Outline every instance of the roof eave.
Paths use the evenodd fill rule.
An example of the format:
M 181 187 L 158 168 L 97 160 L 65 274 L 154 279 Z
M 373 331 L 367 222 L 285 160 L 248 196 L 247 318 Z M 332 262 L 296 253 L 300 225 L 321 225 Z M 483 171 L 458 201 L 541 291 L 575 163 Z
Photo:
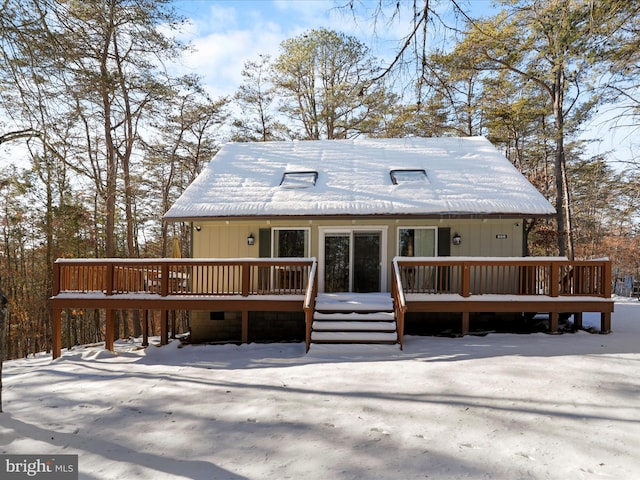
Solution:
M 431 213 L 391 214 L 342 214 L 320 215 L 251 215 L 189 216 L 163 217 L 163 221 L 168 223 L 179 222 L 186 222 L 234 220 L 240 221 L 255 220 L 279 219 L 322 220 L 328 220 L 376 218 L 389 219 L 395 218 L 400 219 L 435 219 L 439 220 L 446 219 L 519 219 L 523 218 L 532 219 L 550 219 L 555 217 L 556 213 L 498 212 L 489 213 L 469 212 L 458 212 L 454 213 Z

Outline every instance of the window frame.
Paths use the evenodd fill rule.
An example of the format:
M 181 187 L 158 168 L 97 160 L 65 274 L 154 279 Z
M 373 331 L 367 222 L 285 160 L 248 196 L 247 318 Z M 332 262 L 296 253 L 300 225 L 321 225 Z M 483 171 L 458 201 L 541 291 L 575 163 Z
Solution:
M 401 253 L 401 248 L 402 244 L 401 239 L 401 230 L 432 230 L 434 233 L 434 257 L 438 257 L 439 248 L 438 241 L 439 243 L 438 232 L 439 228 L 436 226 L 423 226 L 405 225 L 403 226 L 398 226 L 396 238 L 397 242 L 397 247 L 396 251 L 398 256 L 403 256 Z M 416 257 L 415 253 L 413 256 Z
M 307 227 L 271 227 L 271 258 L 299 258 L 301 257 L 281 257 L 277 255 L 277 249 L 279 245 L 279 238 L 276 236 L 282 231 L 303 231 L 305 236 L 305 254 L 302 258 L 309 258 L 311 250 L 311 228 Z
M 429 178 L 425 169 L 419 169 L 394 169 L 390 170 L 389 174 L 393 185 L 402 185 L 420 183 L 430 183 Z M 416 177 L 409 180 L 403 180 L 408 173 L 409 176 L 416 175 Z
M 317 171 L 311 170 L 306 171 L 285 171 L 282 176 L 279 186 L 280 188 L 294 190 L 311 188 L 315 186 L 319 175 Z

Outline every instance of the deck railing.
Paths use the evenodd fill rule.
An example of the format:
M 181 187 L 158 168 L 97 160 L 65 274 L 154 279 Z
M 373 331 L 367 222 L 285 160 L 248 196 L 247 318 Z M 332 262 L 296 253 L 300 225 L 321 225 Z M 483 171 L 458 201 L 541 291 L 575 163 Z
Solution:
M 239 295 L 243 296 L 256 295 L 305 295 L 307 291 L 309 275 L 316 259 L 303 259 L 272 258 L 268 259 L 94 259 L 58 259 L 54 265 L 54 296 L 63 293 L 101 293 L 105 295 L 126 294 L 157 294 L 161 296 L 224 296 Z
M 488 258 L 455 257 L 441 258 L 419 257 L 396 257 L 393 262 L 396 281 L 405 294 L 456 294 L 466 297 L 485 294 L 508 295 L 544 295 L 552 297 L 567 296 L 590 296 L 609 298 L 611 294 L 611 265 L 608 259 L 582 261 L 570 261 L 566 259 L 553 257 Z
M 308 352 L 310 347 L 314 312 L 318 287 L 317 268 L 317 262 L 314 262 L 310 270 L 308 280 L 303 309 L 305 313 L 305 336 L 306 352 Z
M 406 299 L 402 279 L 401 269 L 397 261 L 394 259 L 392 266 L 392 274 L 391 293 L 394 305 L 397 329 L 398 341 L 402 350 L 403 348 L 404 326 L 404 318 L 407 308 Z

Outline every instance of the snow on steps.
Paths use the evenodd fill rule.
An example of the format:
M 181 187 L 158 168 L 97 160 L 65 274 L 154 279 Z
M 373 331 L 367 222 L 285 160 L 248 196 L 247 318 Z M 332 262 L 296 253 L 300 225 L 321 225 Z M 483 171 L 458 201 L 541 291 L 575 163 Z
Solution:
M 397 326 L 393 309 L 393 303 L 389 294 L 320 294 L 317 299 L 311 335 L 311 343 L 372 344 L 397 344 Z
M 330 321 L 338 319 L 344 319 L 344 321 L 378 321 L 395 322 L 395 317 L 394 312 L 390 311 L 369 313 L 360 313 L 356 312 L 348 313 L 324 313 L 316 311 L 314 314 L 314 320 Z
M 395 322 L 368 321 L 360 321 L 356 322 L 352 321 L 319 321 L 313 322 L 313 331 L 371 331 L 394 332 L 396 331 L 396 326 Z
M 369 311 L 382 312 L 384 311 L 389 312 L 393 312 L 393 301 L 391 297 L 388 293 L 367 293 L 363 294 L 355 293 L 338 293 L 330 294 L 324 293 L 317 296 L 315 310 L 318 311 L 343 312 L 364 312 Z
M 314 331 L 312 334 L 312 343 L 321 343 L 325 342 L 330 343 L 397 343 L 397 333 L 393 332 L 358 332 Z

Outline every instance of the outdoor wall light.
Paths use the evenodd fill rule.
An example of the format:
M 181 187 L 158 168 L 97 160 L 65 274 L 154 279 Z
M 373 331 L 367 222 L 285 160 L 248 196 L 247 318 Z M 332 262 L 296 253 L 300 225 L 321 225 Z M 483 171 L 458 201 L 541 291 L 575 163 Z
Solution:
M 251 232 L 247 238 L 247 245 L 251 246 L 255 244 L 255 238 L 253 234 Z
M 200 230 L 201 232 L 201 226 L 199 225 L 195 225 L 195 230 L 199 232 Z
M 452 238 L 452 244 L 457 246 L 461 244 L 462 239 L 460 235 L 457 233 L 456 232 Z

